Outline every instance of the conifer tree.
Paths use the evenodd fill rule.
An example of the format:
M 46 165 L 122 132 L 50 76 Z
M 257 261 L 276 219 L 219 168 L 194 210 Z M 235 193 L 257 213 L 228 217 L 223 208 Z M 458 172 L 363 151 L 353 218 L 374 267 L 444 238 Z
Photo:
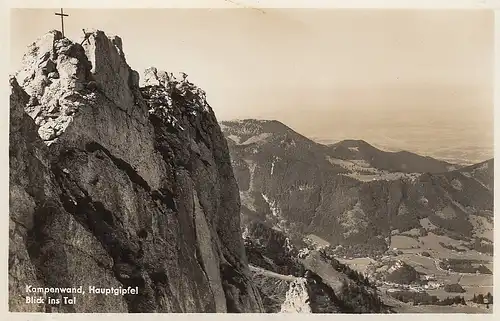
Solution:
M 493 297 L 491 293 L 489 291 L 486 296 L 486 298 L 490 304 L 493 303 Z

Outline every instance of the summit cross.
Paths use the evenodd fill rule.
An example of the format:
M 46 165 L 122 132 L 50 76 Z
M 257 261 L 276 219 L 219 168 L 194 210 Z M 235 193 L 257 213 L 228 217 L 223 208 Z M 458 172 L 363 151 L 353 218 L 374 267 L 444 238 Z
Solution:
M 61 8 L 60 11 L 60 13 L 55 13 L 55 15 L 57 15 L 61 17 L 61 28 L 63 39 L 64 37 L 64 17 L 70 16 L 69 15 L 64 13 L 63 10 L 63 8 Z

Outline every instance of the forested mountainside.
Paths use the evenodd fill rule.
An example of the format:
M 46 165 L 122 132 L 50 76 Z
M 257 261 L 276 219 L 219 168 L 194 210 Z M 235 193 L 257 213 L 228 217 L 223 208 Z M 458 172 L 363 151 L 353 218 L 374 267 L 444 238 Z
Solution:
M 319 144 L 297 133 L 280 122 L 252 119 L 220 123 L 227 139 L 235 175 L 240 189 L 243 224 L 255 221 L 266 222 L 283 231 L 297 233 L 301 235 L 314 234 L 333 244 L 341 244 L 361 253 L 386 251 L 390 242 L 390 235 L 393 230 L 406 231 L 416 228 L 421 228 L 463 239 L 468 242 L 475 242 L 475 221 L 484 219 L 492 222 L 493 208 L 493 159 L 466 168 L 407 152 L 394 153 L 381 151 L 362 141 L 343 141 L 330 146 Z

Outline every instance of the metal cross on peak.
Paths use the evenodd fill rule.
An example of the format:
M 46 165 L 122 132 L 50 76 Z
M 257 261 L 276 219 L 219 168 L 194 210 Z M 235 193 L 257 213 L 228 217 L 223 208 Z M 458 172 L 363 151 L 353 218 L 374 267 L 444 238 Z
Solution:
M 61 28 L 63 39 L 64 37 L 64 17 L 70 16 L 69 15 L 64 13 L 63 10 L 63 8 L 61 8 L 60 11 L 60 13 L 55 13 L 55 15 L 57 15 L 61 17 Z

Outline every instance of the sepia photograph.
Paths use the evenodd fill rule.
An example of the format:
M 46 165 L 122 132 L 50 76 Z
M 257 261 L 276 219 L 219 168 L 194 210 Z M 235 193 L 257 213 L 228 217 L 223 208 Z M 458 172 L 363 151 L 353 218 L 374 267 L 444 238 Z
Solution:
M 8 303 L 9 312 L 50 313 L 238 313 L 389 314 L 428 313 L 493 314 L 494 193 L 494 10 L 476 9 L 264 8 L 226 0 L 225 8 L 10 8 L 9 112 Z

